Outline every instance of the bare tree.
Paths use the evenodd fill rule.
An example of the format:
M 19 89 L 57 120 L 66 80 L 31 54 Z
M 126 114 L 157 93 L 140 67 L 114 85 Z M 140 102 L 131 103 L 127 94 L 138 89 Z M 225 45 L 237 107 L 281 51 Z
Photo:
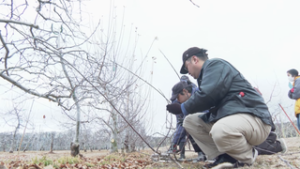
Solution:
M 83 82 L 78 75 L 69 66 L 75 67 L 84 73 L 88 68 L 81 68 L 83 62 L 89 55 L 85 45 L 89 40 L 93 33 L 87 36 L 86 31 L 82 26 L 85 25 L 81 19 L 72 18 L 80 9 L 81 2 L 60 0 L 48 1 L 10 1 L 6 0 L 1 3 L 1 13 L 4 19 L 0 19 L 0 26 L 6 27 L 0 33 L 0 39 L 2 46 L 0 52 L 2 64 L 0 71 L 0 77 L 29 94 L 50 100 L 67 110 L 73 110 L 73 104 L 69 104 L 69 99 L 72 99 L 77 113 L 77 127 L 75 139 L 73 144 L 78 148 L 80 112 L 80 99 L 77 95 L 78 88 Z
M 14 149 L 15 150 L 16 145 L 16 141 L 17 133 L 21 126 L 21 121 L 23 117 L 22 116 L 22 111 L 21 104 L 13 103 L 12 109 L 2 115 L 3 120 L 7 126 L 13 127 L 14 129 L 11 135 L 11 144 L 10 148 L 9 153 L 13 153 Z
M 82 18 L 88 18 L 82 11 L 81 1 L 52 0 L 48 1 L 11 1 L 5 0 L 0 5 L 3 19 L 0 19 L 0 25 L 5 28 L 0 33 L 0 41 L 2 45 L 0 49 L 0 58 L 1 62 L 0 77 L 17 87 L 25 93 L 55 102 L 60 106 L 67 117 L 72 120 L 68 127 L 75 127 L 74 141 L 69 144 L 71 149 L 71 156 L 79 155 L 80 125 L 86 123 L 92 123 L 97 119 L 111 131 L 110 135 L 113 141 L 111 146 L 113 151 L 117 151 L 118 143 L 122 138 L 118 135 L 128 128 L 133 129 L 142 124 L 142 116 L 147 110 L 145 97 L 135 91 L 142 86 L 144 90 L 149 91 L 150 89 L 142 85 L 137 76 L 142 76 L 148 52 L 138 58 L 136 52 L 139 35 L 136 27 L 131 25 L 129 33 L 125 33 L 125 25 L 118 26 L 114 15 L 110 15 L 106 30 L 98 24 L 90 31 L 84 26 L 89 24 Z M 148 51 L 150 51 L 153 44 L 156 39 L 154 39 Z M 45 144 L 41 142 L 40 148 Z M 140 138 L 142 136 L 136 133 Z M 122 112 L 126 112 L 123 116 Z

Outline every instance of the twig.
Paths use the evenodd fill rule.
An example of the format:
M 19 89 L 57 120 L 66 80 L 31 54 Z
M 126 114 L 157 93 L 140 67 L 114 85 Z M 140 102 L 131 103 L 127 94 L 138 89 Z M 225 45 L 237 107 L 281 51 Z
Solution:
M 292 153 L 286 153 L 281 156 L 283 156 L 296 154 L 299 154 L 300 152 L 294 152 Z
M 276 86 L 276 82 L 271 93 L 269 101 L 265 103 L 268 104 L 270 102 L 273 96 L 274 91 Z
M 5 70 L 7 75 L 9 75 L 7 67 L 7 61 L 9 53 L 9 50 L 2 36 L 1 31 L 0 29 L 0 41 L 2 42 L 3 46 L 4 47 L 6 51 L 4 60 L 5 64 Z
M 195 6 L 199 8 L 200 8 L 200 6 L 196 4 L 191 0 L 189 1 Z
M 297 128 L 288 115 L 285 111 L 283 107 L 282 107 L 280 103 L 279 105 L 286 115 L 292 124 L 295 129 L 298 133 L 300 136 L 300 133 L 298 129 Z
M 166 99 L 167 102 L 170 103 L 170 100 L 165 97 L 162 92 L 161 92 L 148 82 L 137 75 L 133 72 L 119 64 L 115 62 L 113 62 L 122 68 L 126 70 L 141 80 L 147 84 L 155 90 Z
M 182 169 L 184 169 L 184 167 L 170 156 L 170 159 L 174 162 Z M 174 157 L 176 158 L 175 154 Z
M 28 23 L 16 21 L 12 20 L 0 19 L 0 22 L 8 23 L 12 23 L 22 25 L 33 27 L 37 29 L 39 29 L 39 26 L 37 25 Z
M 18 155 L 21 148 L 21 146 L 23 139 L 27 126 L 29 120 L 33 105 L 35 100 L 33 100 L 29 113 L 26 123 L 23 133 L 22 137 L 21 138 L 20 145 L 19 143 Z
M 165 141 L 169 134 L 171 130 L 171 127 L 170 127 L 168 132 L 166 136 L 164 138 L 159 144 L 157 147 L 157 152 L 158 150 L 164 141 Z M 170 124 L 172 124 L 172 120 L 173 118 L 171 116 L 171 120 Z
M 180 80 L 180 76 L 179 75 L 172 64 L 170 62 L 163 52 L 159 49 L 159 50 L 161 53 L 165 58 L 168 62 L 178 77 Z
M 292 169 L 294 169 L 294 167 L 290 165 L 290 163 L 286 160 L 284 160 L 279 154 L 278 156 L 281 160 L 287 164 L 287 166 L 288 166 Z

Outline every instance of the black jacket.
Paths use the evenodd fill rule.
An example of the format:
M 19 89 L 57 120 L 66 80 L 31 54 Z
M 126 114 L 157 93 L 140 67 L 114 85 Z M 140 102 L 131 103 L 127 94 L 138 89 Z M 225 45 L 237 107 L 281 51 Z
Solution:
M 243 76 L 240 72 L 229 63 L 222 59 L 210 59 L 205 61 L 201 70 L 199 78 L 197 79 L 199 90 L 194 93 L 183 105 L 187 113 L 201 112 L 205 110 L 209 109 L 209 112 L 199 117 L 205 122 L 215 122 L 220 119 L 226 116 L 238 113 L 245 113 L 254 115 L 260 118 L 263 122 L 272 126 L 272 128 L 274 127 L 271 116 L 265 103 L 261 95 L 256 92 L 251 85 Z M 245 93 L 244 97 L 240 97 L 239 94 L 241 92 Z

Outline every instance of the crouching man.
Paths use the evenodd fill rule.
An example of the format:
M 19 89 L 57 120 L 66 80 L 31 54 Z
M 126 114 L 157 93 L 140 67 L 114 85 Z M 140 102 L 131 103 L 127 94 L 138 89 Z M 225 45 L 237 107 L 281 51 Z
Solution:
M 252 165 L 255 161 L 258 153 L 254 146 L 262 143 L 265 141 L 274 125 L 267 107 L 263 99 L 253 88 L 240 72 L 228 62 L 222 59 L 209 59 L 205 49 L 194 47 L 185 51 L 182 56 L 183 64 L 180 71 L 183 74 L 188 73 L 197 80 L 199 90 L 198 90 L 185 102 L 181 104 L 174 104 L 168 105 L 168 110 L 171 111 L 175 110 L 174 114 L 183 112 L 186 116 L 183 125 L 186 130 L 195 140 L 201 149 L 206 155 L 209 160 L 217 159 L 214 162 L 206 165 L 207 168 L 230 168 L 248 165 Z M 209 113 L 197 113 L 208 109 Z

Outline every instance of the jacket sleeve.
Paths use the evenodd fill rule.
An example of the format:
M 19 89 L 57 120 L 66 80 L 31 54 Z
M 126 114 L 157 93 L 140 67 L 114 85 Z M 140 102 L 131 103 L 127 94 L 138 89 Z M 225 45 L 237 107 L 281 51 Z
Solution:
M 202 80 L 198 90 L 185 102 L 183 104 L 187 114 L 198 112 L 201 112 L 209 109 L 214 106 L 215 106 L 219 103 L 221 99 L 225 97 L 225 96 L 229 90 L 232 83 L 232 81 L 234 77 L 237 72 L 233 72 L 231 67 L 227 64 L 220 61 L 213 61 L 208 63 L 202 70 L 203 72 L 202 76 Z
M 288 94 L 291 99 L 295 99 L 296 100 L 300 98 L 300 78 L 297 78 L 295 82 L 294 88 L 294 92 L 293 93 L 290 91 L 289 90 L 289 94 Z

